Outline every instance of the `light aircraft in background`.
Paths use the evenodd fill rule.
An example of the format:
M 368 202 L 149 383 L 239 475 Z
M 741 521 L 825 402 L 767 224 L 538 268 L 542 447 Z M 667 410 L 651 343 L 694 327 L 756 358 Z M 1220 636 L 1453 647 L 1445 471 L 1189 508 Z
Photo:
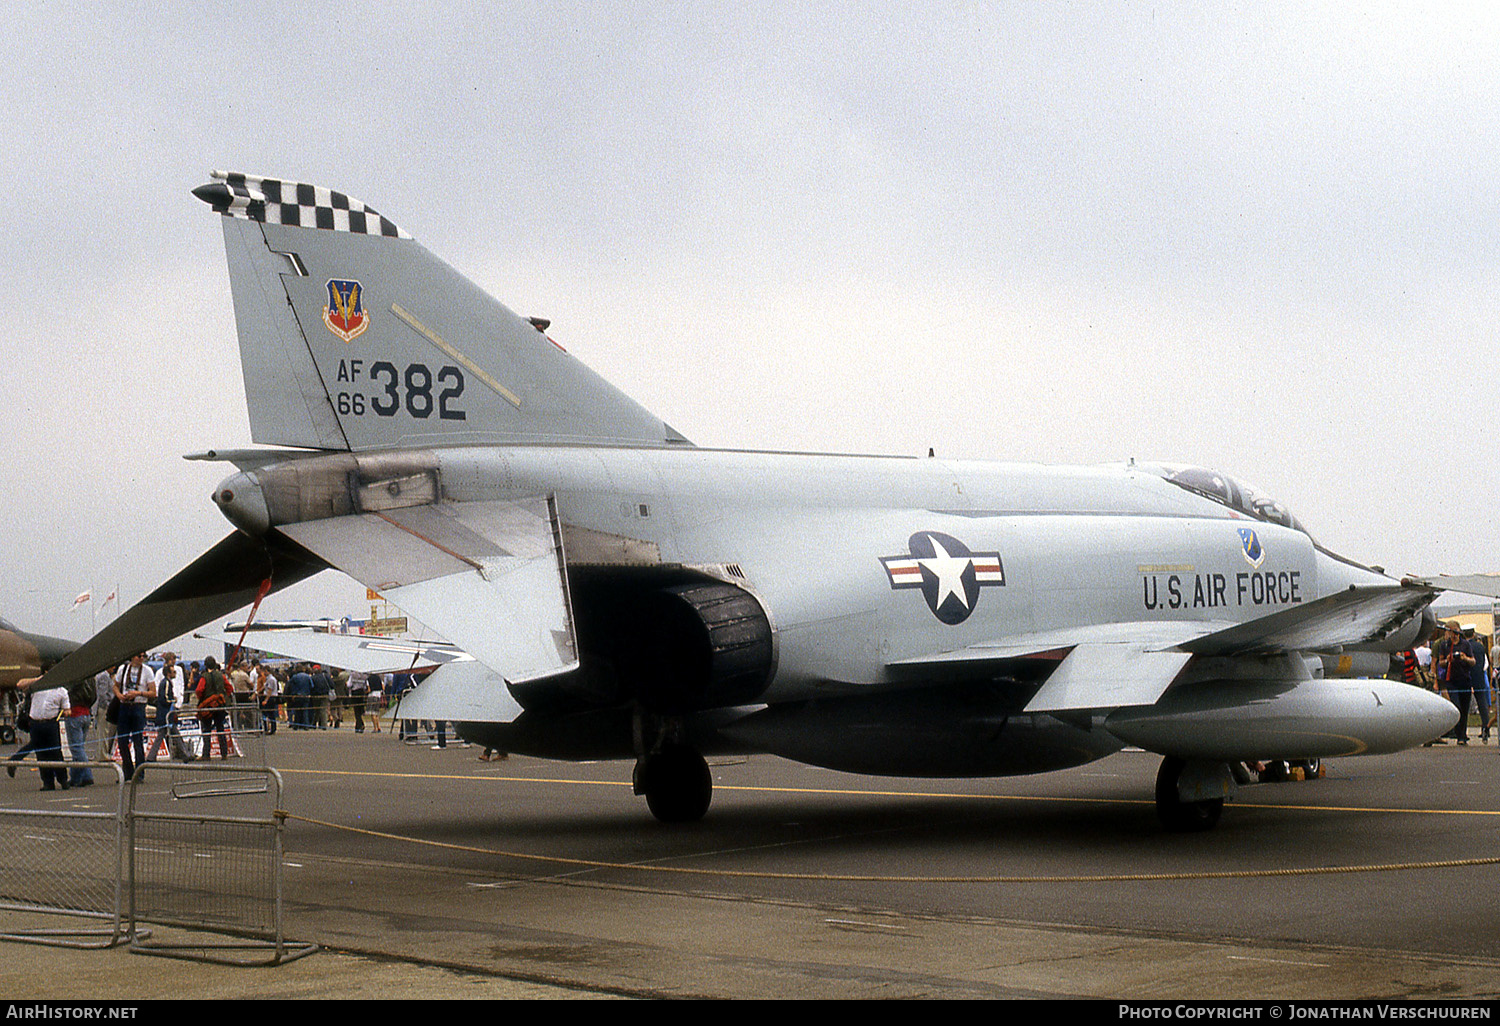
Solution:
M 1021 775 L 1082 765 L 1132 744 L 1161 755 L 1156 809 L 1170 829 L 1211 827 L 1236 787 L 1230 765 L 1243 760 L 1299 760 L 1396 751 L 1436 738 L 1456 723 L 1455 707 L 1438 696 L 1388 679 L 1323 679 L 1320 655 L 1407 648 L 1429 628 L 1436 583 L 1402 582 L 1324 549 L 1282 505 L 1224 474 L 1155 462 L 1079 467 L 698 448 L 545 336 L 546 323 L 513 314 L 359 200 L 311 185 L 220 172 L 194 193 L 222 217 L 253 440 L 266 447 L 197 454 L 236 465 L 212 496 L 235 530 L 52 671 L 59 678 L 95 671 L 332 566 L 374 589 L 474 658 L 442 666 L 414 692 L 401 715 L 455 721 L 465 739 L 518 753 L 565 759 L 635 759 L 635 787 L 662 821 L 700 819 L 712 799 L 707 753 L 765 753 L 857 773 L 938 777 Z

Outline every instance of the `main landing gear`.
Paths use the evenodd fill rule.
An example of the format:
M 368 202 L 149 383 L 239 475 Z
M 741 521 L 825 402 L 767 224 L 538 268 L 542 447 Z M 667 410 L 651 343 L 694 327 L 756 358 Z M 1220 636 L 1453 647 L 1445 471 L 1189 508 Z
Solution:
M 702 819 L 708 810 L 712 796 L 712 779 L 706 759 L 694 749 L 680 743 L 666 743 L 658 749 L 639 758 L 634 771 L 634 793 L 645 795 L 650 812 L 663 823 L 692 822 Z
M 1226 794 L 1232 793 L 1234 784 L 1227 765 L 1192 762 L 1170 756 L 1163 759 L 1156 779 L 1155 794 L 1157 815 L 1163 826 L 1173 832 L 1207 831 L 1216 825 L 1222 812 Z

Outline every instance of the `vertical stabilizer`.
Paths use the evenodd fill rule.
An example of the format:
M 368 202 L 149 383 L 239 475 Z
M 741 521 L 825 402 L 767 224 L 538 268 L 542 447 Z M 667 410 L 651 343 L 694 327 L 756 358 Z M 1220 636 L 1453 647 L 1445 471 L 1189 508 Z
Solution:
M 646 445 L 683 444 L 686 440 L 547 338 L 540 327 L 506 308 L 429 252 L 388 219 L 347 195 L 303 184 L 214 171 L 215 181 L 193 191 L 222 215 L 252 432 L 256 443 L 346 450 L 450 444 L 523 442 Z

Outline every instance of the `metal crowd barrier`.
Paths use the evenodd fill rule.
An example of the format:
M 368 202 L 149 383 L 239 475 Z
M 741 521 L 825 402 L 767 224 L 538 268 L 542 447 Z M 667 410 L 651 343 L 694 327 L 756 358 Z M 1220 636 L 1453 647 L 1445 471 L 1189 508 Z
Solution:
M 49 761 L 26 763 L 16 768 L 91 769 L 102 793 L 112 771 L 115 787 L 115 809 L 108 811 L 48 808 L 0 808 L 0 908 L 46 916 L 59 916 L 94 921 L 92 926 L 21 929 L 0 933 L 0 939 L 78 948 L 109 948 L 128 938 L 132 927 L 125 923 L 124 875 L 121 866 L 124 847 L 124 787 L 120 766 L 108 761 L 79 762 Z
M 158 761 L 139 766 L 128 783 L 116 761 L 28 761 L 14 765 L 31 779 L 0 812 L 0 908 L 51 924 L 56 916 L 86 921 L 77 927 L 34 926 L 0 932 L 0 939 L 81 948 L 107 948 L 129 940 L 131 952 L 239 965 L 276 965 L 316 951 L 316 945 L 290 942 L 284 938 L 283 783 L 275 768 L 243 765 L 243 756 L 231 760 Z M 94 772 L 96 785 L 84 792 L 93 809 L 58 806 L 56 795 L 35 796 L 33 771 L 44 768 L 66 772 L 87 767 Z M 182 927 L 215 940 L 172 944 L 154 941 L 147 923 Z M 252 732 L 234 731 L 236 751 L 256 740 Z
M 282 778 L 273 767 L 217 765 L 211 769 L 217 780 L 244 778 L 238 783 L 194 792 L 183 781 L 203 772 L 192 764 L 173 763 L 146 768 L 150 774 L 165 773 L 171 781 L 167 789 L 147 791 L 140 786 L 142 771 L 138 770 L 129 790 L 127 853 L 131 952 L 236 965 L 276 965 L 314 952 L 317 945 L 287 942 L 284 936 L 284 902 Z M 234 937 L 216 942 L 178 943 L 152 942 L 133 933 L 142 921 Z M 186 789 L 194 798 L 217 799 L 212 811 L 179 812 L 175 803 Z

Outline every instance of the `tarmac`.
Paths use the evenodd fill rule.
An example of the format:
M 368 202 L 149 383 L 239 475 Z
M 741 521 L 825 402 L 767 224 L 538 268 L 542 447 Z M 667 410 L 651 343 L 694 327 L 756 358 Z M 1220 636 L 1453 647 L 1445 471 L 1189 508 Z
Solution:
M 14 1000 L 266 999 L 847 998 L 893 997 L 1295 1001 L 1432 999 L 1493 1001 L 1500 993 L 1500 844 L 1500 748 L 1475 743 L 1330 762 L 1325 779 L 1246 788 L 1207 835 L 1166 835 L 1155 824 L 1150 795 L 1156 757 L 1129 751 L 1072 772 L 988 781 L 885 780 L 832 773 L 765 757 L 712 760 L 716 799 L 704 823 L 665 828 L 629 792 L 629 763 L 561 764 L 521 758 L 483 763 L 472 748 L 401 744 L 388 734 L 358 736 L 342 731 L 279 734 L 267 740 L 268 759 L 284 776 L 286 936 L 320 945 L 316 953 L 275 967 L 196 967 L 112 950 L 71 950 L 15 942 L 1 947 L 0 988 Z M 0 806 L 104 805 L 106 789 L 39 796 L 30 770 L 0 792 Z M 221 943 L 223 935 L 152 925 L 152 942 Z M 61 924 L 59 919 L 6 909 L 0 931 Z

